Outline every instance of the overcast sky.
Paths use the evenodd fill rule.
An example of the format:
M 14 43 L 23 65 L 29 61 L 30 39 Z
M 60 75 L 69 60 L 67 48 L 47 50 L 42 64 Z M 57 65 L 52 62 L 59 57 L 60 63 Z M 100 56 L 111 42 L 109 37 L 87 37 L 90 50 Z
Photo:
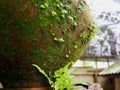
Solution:
M 117 17 L 117 21 L 118 19 L 120 22 L 120 14 L 116 15 L 115 14 L 116 11 L 119 11 L 120 13 L 120 0 L 116 0 L 117 1 L 119 2 L 115 2 L 115 0 L 91 0 L 86 0 L 88 4 L 89 5 L 92 12 L 94 18 L 99 16 L 102 12 L 111 12 L 113 15 L 113 17 Z M 115 34 L 117 34 L 120 33 L 120 23 L 118 24 L 117 24 L 111 27 L 113 30 L 111 31 L 115 32 L 119 32 Z M 110 23 L 112 23 L 107 21 L 102 21 L 102 18 L 101 20 L 99 19 L 100 20 L 95 19 L 96 23 L 99 25 Z
M 87 0 L 88 5 L 89 5 L 92 12 L 93 17 L 95 18 L 95 22 L 97 23 L 98 27 L 106 25 L 110 24 L 108 25 L 110 26 L 108 26 L 110 30 L 114 33 L 114 35 L 116 38 L 118 45 L 117 43 L 116 49 L 117 47 L 117 52 L 119 52 L 120 50 L 119 46 L 120 47 L 120 13 L 119 14 L 115 12 L 120 12 L 120 2 L 119 3 L 114 1 L 115 0 Z M 96 50 L 99 54 L 100 45 L 98 44 L 100 39 L 103 40 L 105 39 L 103 38 L 107 36 L 107 33 L 103 33 L 98 36 L 97 34 L 94 38 L 93 38 L 90 44 L 91 45 L 95 46 L 97 48 Z M 100 17 L 98 16 L 102 14 L 102 16 L 104 11 L 104 14 L 105 18 L 109 11 L 110 15 L 106 21 L 104 18 L 104 17 L 100 19 L 101 18 L 97 18 Z M 107 42 L 103 43 L 108 46 L 105 47 L 109 47 L 110 50 L 110 47 L 108 42 Z M 111 21 L 112 18 L 117 19 L 112 22 Z M 116 22 L 118 21 L 119 23 L 116 24 L 114 22 Z M 108 54 L 111 52 L 105 52 Z
M 104 11 L 115 11 L 120 10 L 120 3 L 117 3 L 112 0 L 87 0 L 87 1 L 90 6 L 90 7 L 92 10 L 93 11 L 99 12 Z

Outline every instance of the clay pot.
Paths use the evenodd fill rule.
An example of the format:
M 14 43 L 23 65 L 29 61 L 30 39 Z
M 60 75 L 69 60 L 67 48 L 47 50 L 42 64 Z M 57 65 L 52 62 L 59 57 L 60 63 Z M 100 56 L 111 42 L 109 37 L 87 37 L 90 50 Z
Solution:
M 38 88 L 6 88 L 0 90 L 52 90 L 48 87 L 42 87 Z
M 58 22 L 54 22 L 54 16 L 50 18 L 49 22 L 54 24 L 54 26 L 44 26 L 47 22 L 45 21 L 46 17 L 39 7 L 31 0 L 3 0 L 1 1 L 0 2 L 0 52 L 0 80 L 2 83 L 4 87 L 30 87 L 34 82 L 38 84 L 37 85 L 36 87 L 43 86 L 49 86 L 47 79 L 36 70 L 32 65 L 32 64 L 36 64 L 38 65 L 46 71 L 46 73 L 53 72 L 58 69 L 66 65 L 68 62 L 75 61 L 78 59 L 88 43 L 90 39 L 91 32 L 88 27 L 91 21 L 91 19 L 89 16 L 88 12 L 88 8 L 84 2 L 81 4 L 84 9 L 82 12 L 76 12 L 75 8 L 72 4 L 78 3 L 78 2 L 73 0 L 70 6 L 76 14 L 77 15 L 76 20 L 80 21 L 76 27 L 74 28 L 73 24 L 71 23 L 67 23 L 66 28 L 67 29 L 63 29 L 62 24 L 63 26 L 62 19 Z M 36 0 L 38 1 L 38 3 L 42 1 L 40 0 Z

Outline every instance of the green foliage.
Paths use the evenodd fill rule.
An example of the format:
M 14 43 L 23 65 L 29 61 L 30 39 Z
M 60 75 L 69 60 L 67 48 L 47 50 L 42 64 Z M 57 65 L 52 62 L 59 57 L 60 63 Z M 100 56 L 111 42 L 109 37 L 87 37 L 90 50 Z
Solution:
M 95 23 L 93 22 L 92 22 L 87 26 L 89 31 L 90 32 L 82 33 L 80 35 L 81 40 L 85 40 L 87 43 L 93 36 L 94 38 L 95 33 L 99 30 L 98 29 Z
M 72 25 L 76 25 L 80 22 L 78 22 L 76 16 L 77 18 L 77 12 L 82 12 L 83 10 L 82 11 L 83 7 L 83 1 L 79 1 L 78 3 L 74 3 L 74 1 L 70 0 L 46 0 L 38 1 L 40 0 L 34 0 L 33 2 L 35 6 L 35 7 L 39 8 L 40 11 L 37 11 L 41 13 L 42 14 L 39 14 L 37 19 L 43 22 L 41 23 L 42 22 L 38 22 L 41 27 L 43 28 L 51 26 L 56 26 L 56 24 L 60 24 L 63 30 L 67 30 L 67 26 L 68 22 L 69 24 L 71 23 Z M 51 20 L 52 17 L 52 22 Z
M 53 76 L 48 76 L 43 69 L 41 69 L 38 65 L 34 64 L 31 65 L 33 66 L 42 74 L 48 79 L 49 83 L 54 90 L 64 90 L 65 89 L 70 90 L 71 84 L 72 78 L 71 80 L 70 71 L 68 71 L 68 69 L 71 64 L 72 63 L 68 63 L 68 64 L 64 66 L 65 67 L 58 69 L 60 70 L 56 70 Z
M 60 42 L 64 42 L 64 39 L 62 38 L 54 38 L 54 40 Z
M 64 90 L 65 89 L 70 90 L 71 84 L 72 78 L 71 80 L 70 73 L 68 70 L 68 69 L 71 64 L 72 63 L 67 63 L 69 64 L 65 65 L 65 67 L 58 69 L 60 70 L 55 71 L 55 73 L 54 77 L 56 80 L 52 85 L 52 87 L 56 90 Z
M 98 28 L 95 23 L 91 22 L 89 26 L 88 27 L 89 31 L 90 29 L 91 35 L 90 33 L 90 38 L 92 38 L 98 30 Z
M 38 65 L 34 64 L 31 65 L 37 68 L 36 69 L 48 79 L 50 86 L 53 82 L 52 81 L 48 76 L 43 69 L 41 69 Z

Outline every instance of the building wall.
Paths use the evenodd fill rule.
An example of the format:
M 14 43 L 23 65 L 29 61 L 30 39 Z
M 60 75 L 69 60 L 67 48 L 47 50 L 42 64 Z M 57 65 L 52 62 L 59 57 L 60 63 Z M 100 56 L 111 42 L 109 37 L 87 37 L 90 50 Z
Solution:
M 116 79 L 116 83 L 117 83 L 116 89 L 115 89 L 115 85 L 114 78 L 110 78 L 102 76 L 98 76 L 97 80 L 98 78 L 98 83 L 100 83 L 102 88 L 103 88 L 103 90 L 120 90 L 120 84 L 119 86 L 120 82 L 120 78 L 118 79 Z M 94 75 L 90 74 L 86 75 L 88 74 L 80 74 L 82 75 L 78 74 L 80 75 L 72 75 L 72 76 L 75 80 L 79 80 L 83 82 L 93 83 L 97 83 L 95 81 L 95 79 Z
M 109 78 L 106 76 L 107 77 L 101 76 L 97 76 L 97 78 L 95 77 L 95 73 L 90 71 L 94 71 L 94 69 L 92 68 L 72 68 L 73 70 L 72 74 L 71 74 L 73 78 L 73 79 L 78 80 L 84 82 L 93 83 L 97 83 L 97 82 L 101 84 L 102 88 L 105 90 L 115 90 L 114 87 L 115 89 L 114 78 Z M 116 82 L 118 82 L 117 80 Z
M 114 87 L 115 89 L 114 78 L 109 78 L 106 76 L 107 77 L 102 76 L 98 76 L 98 83 L 100 83 L 103 89 L 106 90 L 115 90 Z
M 80 81 L 90 83 L 94 83 L 94 80 L 93 75 L 85 75 L 81 74 L 83 75 L 72 75 L 72 76 L 75 80 L 79 80 Z
M 115 90 L 120 90 L 120 75 L 119 77 L 115 77 Z
M 74 69 L 72 73 L 72 77 L 77 80 L 79 80 L 83 82 L 94 83 L 96 83 L 96 81 L 99 83 L 100 83 L 103 89 L 106 90 L 120 90 L 120 75 L 119 77 L 117 76 L 118 77 L 111 75 L 99 76 L 98 74 L 97 79 L 98 80 L 96 80 L 95 75 L 93 72 L 89 72 L 93 70 L 92 68 L 72 68 Z
M 74 79 L 77 80 L 84 81 L 82 82 L 94 83 L 94 73 L 92 72 L 88 72 L 90 71 L 94 68 L 85 67 L 81 67 L 79 68 L 72 68 L 73 71 L 72 74 L 71 74 Z

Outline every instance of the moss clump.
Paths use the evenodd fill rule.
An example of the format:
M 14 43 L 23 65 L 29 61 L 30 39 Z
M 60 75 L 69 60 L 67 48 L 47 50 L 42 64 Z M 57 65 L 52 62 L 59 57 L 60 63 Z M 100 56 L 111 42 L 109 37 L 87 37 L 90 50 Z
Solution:
M 92 23 L 94 23 L 93 22 L 90 15 L 89 14 L 89 10 L 84 0 L 80 0 L 76 1 L 72 0 L 28 0 L 30 1 L 24 0 L 2 0 L 0 3 L 0 54 L 1 58 L 0 65 L 0 70 L 4 71 L 0 73 L 0 81 L 4 82 L 6 87 L 17 87 L 16 85 L 19 81 L 20 82 L 19 87 L 24 87 L 28 85 L 29 86 L 34 82 L 42 82 L 43 79 L 39 77 L 39 73 L 30 65 L 34 63 L 38 65 L 46 71 L 47 73 L 52 72 L 64 66 L 69 62 L 77 60 L 85 48 L 89 41 L 93 35 L 95 30 L 95 28 Z M 11 85 L 6 84 L 11 81 Z M 23 82 L 30 83 L 28 84 L 23 84 Z M 9 75 L 10 79 L 9 79 L 7 75 Z M 36 79 L 32 77 L 40 78 Z M 3 75 L 6 74 L 5 76 Z

